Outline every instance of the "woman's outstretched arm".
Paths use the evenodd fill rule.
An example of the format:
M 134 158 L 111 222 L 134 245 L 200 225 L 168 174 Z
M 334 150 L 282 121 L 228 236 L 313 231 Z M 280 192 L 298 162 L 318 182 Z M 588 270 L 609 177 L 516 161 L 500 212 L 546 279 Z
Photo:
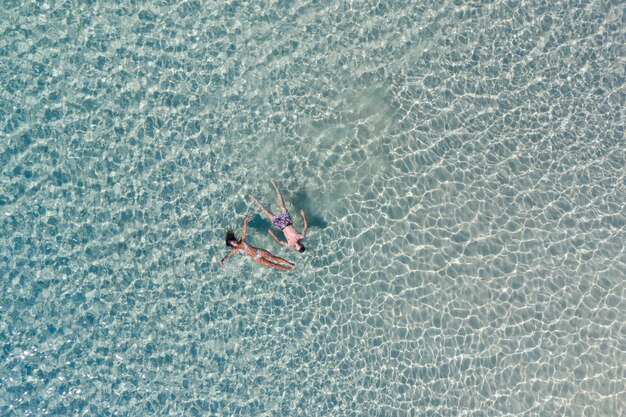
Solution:
M 220 263 L 220 267 L 223 267 L 223 262 L 231 256 L 235 254 L 238 250 L 237 248 L 234 248 L 224 257 L 220 260 L 219 265 Z
M 244 223 L 243 227 L 242 238 L 241 237 L 242 242 L 245 242 L 246 235 L 247 229 L 247 224 L 249 220 L 249 215 L 246 215 L 244 219 Z

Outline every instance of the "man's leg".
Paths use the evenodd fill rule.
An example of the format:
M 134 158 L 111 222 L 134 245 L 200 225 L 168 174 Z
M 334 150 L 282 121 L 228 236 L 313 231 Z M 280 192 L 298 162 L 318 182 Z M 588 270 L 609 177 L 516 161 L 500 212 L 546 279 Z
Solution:
M 257 204 L 263 212 L 264 213 L 271 219 L 273 219 L 274 216 L 272 212 L 270 211 L 262 204 L 252 195 L 250 195 L 250 198 L 257 203 Z
M 277 189 L 276 181 L 272 179 L 272 183 L 276 191 L 279 204 L 280 205 L 281 213 L 287 211 L 285 207 L 283 199 L 281 194 L 278 188 Z

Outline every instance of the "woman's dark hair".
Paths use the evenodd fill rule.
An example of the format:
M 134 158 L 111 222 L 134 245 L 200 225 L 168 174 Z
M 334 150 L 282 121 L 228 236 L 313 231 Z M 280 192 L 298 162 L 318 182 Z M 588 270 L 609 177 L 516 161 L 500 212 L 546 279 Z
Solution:
M 232 229 L 228 229 L 225 236 L 226 246 L 234 247 L 233 246 L 230 242 L 233 240 L 239 242 L 239 241 L 236 237 L 234 232 Z
M 305 251 L 305 248 L 303 244 L 302 246 L 302 242 L 301 244 L 299 240 L 298 243 L 300 247 L 300 248 L 297 250 L 301 253 Z

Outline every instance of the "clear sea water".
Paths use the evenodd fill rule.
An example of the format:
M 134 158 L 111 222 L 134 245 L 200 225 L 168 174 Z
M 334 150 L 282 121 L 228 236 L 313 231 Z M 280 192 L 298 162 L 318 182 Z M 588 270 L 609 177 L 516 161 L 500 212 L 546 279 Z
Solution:
M 170 1 L 1 1 L 0 9 L 0 416 L 621 416 L 626 410 L 626 316 L 625 7 L 623 1 Z M 274 210 L 278 209 L 270 180 L 276 178 L 299 229 L 301 207 L 308 213 L 310 228 L 304 255 L 277 246 L 266 232 L 270 225 L 247 196 L 252 193 Z M 238 255 L 219 268 L 226 228 L 240 232 L 244 215 L 252 214 L 247 241 L 298 263 L 294 274 L 270 270 Z

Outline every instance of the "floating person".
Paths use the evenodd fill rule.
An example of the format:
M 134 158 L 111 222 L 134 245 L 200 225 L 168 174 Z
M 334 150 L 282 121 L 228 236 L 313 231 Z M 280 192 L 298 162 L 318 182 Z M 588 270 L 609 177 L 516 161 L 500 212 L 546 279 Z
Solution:
M 292 263 L 272 254 L 264 249 L 253 247 L 245 242 L 247 227 L 249 216 L 246 216 L 244 220 L 243 230 L 241 239 L 237 239 L 232 229 L 229 229 L 226 234 L 226 245 L 233 248 L 225 257 L 220 260 L 220 267 L 223 267 L 223 262 L 231 256 L 238 252 L 243 255 L 251 257 L 255 261 L 263 265 L 281 270 L 292 271 L 295 266 L 296 265 Z
M 270 219 L 275 227 L 282 231 L 287 241 L 285 242 L 278 239 L 271 230 L 268 231 L 275 241 L 286 247 L 293 247 L 300 252 L 304 252 L 305 248 L 302 241 L 305 237 L 308 226 L 307 219 L 303 210 L 299 210 L 304 222 L 304 227 L 301 233 L 298 233 L 294 227 L 292 219 L 284 204 L 284 202 L 280 192 L 277 187 L 275 179 L 271 181 L 276 190 L 277 196 L 281 211 L 280 215 L 275 215 L 257 200 L 255 196 L 250 195 L 250 198 L 255 201 L 260 208 Z

